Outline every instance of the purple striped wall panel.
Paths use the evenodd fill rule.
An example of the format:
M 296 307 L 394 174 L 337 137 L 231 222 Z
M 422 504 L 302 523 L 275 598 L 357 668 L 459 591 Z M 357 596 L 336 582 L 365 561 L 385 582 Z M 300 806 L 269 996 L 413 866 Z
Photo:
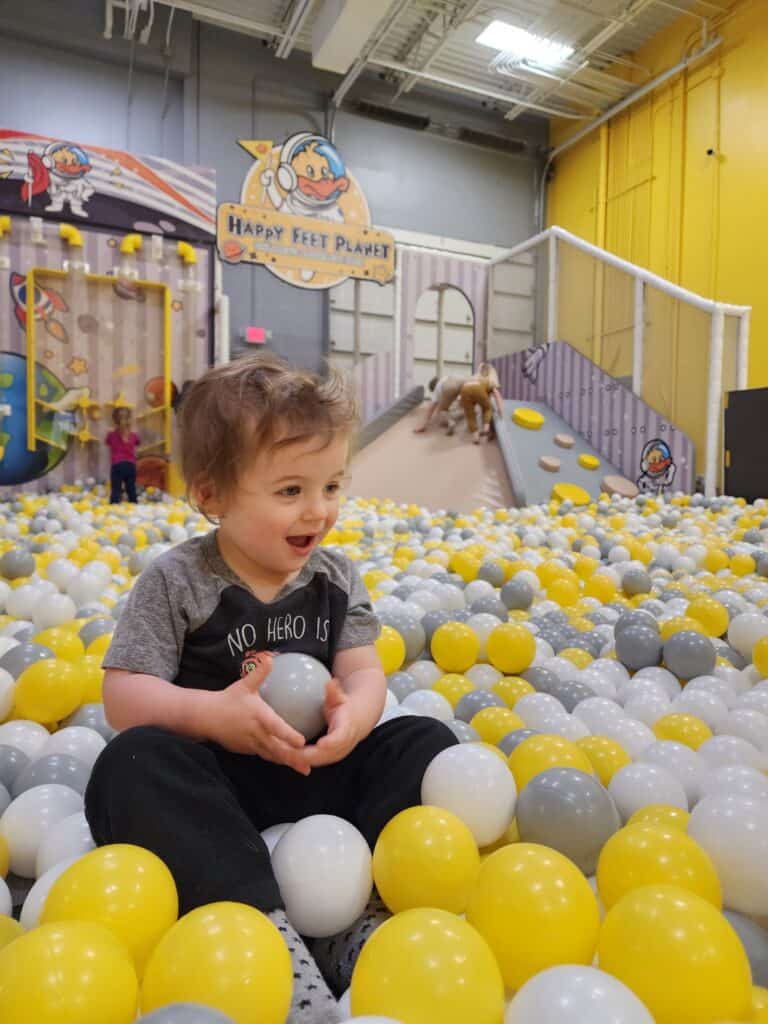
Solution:
M 651 439 L 660 438 L 669 445 L 677 470 L 673 488 L 689 492 L 693 489 L 695 467 L 694 446 L 690 438 L 617 381 L 564 341 L 551 344 L 539 368 L 535 385 L 523 376 L 523 351 L 492 360 L 499 374 L 504 397 L 512 400 L 545 402 L 610 462 L 631 480 L 639 476 L 643 446 Z
M 371 421 L 394 402 L 393 353 L 383 352 L 368 357 L 353 368 L 350 375 L 357 395 L 360 411 L 361 422 L 364 425 Z

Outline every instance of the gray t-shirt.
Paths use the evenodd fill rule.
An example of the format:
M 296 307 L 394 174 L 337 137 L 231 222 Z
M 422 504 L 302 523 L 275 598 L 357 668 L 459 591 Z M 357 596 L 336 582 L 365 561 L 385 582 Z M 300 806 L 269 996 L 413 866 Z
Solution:
M 354 565 L 340 552 L 327 548 L 316 548 L 296 578 L 285 586 L 271 602 L 261 602 L 222 559 L 214 531 L 177 545 L 150 564 L 138 578 L 118 622 L 110 648 L 103 661 L 104 667 L 152 675 L 186 687 L 213 690 L 223 689 L 242 676 L 252 653 L 265 650 L 306 653 L 323 662 L 330 671 L 337 651 L 373 643 L 380 629 L 366 590 Z

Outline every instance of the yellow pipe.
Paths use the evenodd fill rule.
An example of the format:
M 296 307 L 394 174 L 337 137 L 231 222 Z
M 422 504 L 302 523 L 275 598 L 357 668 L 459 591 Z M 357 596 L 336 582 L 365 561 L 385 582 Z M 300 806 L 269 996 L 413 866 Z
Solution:
M 137 233 L 131 233 L 123 237 L 120 246 L 120 252 L 123 254 L 133 254 L 137 250 L 142 248 L 143 241 L 141 235 Z
M 185 264 L 196 264 L 197 260 L 196 252 L 191 244 L 183 241 L 179 241 L 177 247 L 177 252 Z
M 79 230 L 72 225 L 61 223 L 59 231 L 60 237 L 65 241 L 73 248 L 83 248 L 82 236 Z
M 26 276 L 26 328 L 27 380 L 27 447 L 29 451 L 36 451 L 36 422 L 35 389 L 35 323 L 34 311 L 35 279 L 34 269 L 30 269 Z
M 4 237 L 4 235 L 10 233 L 11 227 L 11 220 L 9 215 L 2 215 L 0 218 L 0 238 Z

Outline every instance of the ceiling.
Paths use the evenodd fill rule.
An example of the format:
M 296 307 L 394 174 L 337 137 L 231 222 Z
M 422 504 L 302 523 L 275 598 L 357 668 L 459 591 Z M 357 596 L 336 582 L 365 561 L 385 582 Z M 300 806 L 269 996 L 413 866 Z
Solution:
M 427 89 L 484 99 L 509 122 L 523 114 L 547 119 L 556 115 L 584 123 L 606 110 L 651 76 L 649 71 L 632 63 L 631 55 L 657 33 L 681 16 L 689 19 L 692 32 L 725 8 L 727 0 L 498 0 L 366 0 L 376 8 L 371 32 L 361 45 L 347 74 L 339 74 L 334 100 L 337 105 L 354 92 L 357 79 L 365 70 L 383 75 L 391 88 L 391 102 L 395 103 L 407 92 Z M 192 12 L 195 18 L 267 39 L 278 57 L 286 58 L 295 50 L 312 52 L 312 26 L 325 0 L 179 0 L 172 4 L 165 5 Z M 547 70 L 517 63 L 498 69 L 490 66 L 496 52 L 475 42 L 476 36 L 495 18 L 574 47 L 574 53 L 563 66 Z M 616 73 L 631 66 L 636 72 L 634 86 L 624 81 Z

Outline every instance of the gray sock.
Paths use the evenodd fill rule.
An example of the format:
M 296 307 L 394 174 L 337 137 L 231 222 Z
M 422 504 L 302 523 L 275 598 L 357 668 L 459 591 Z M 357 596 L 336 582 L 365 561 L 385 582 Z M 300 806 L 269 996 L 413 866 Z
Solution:
M 294 981 L 292 1003 L 286 1024 L 337 1024 L 341 1021 L 335 996 L 330 991 L 317 965 L 302 939 L 290 923 L 284 911 L 276 909 L 267 915 L 281 933 L 288 947 L 292 961 Z
M 338 934 L 324 939 L 316 939 L 312 944 L 312 955 L 333 992 L 339 997 L 349 988 L 355 964 L 364 944 L 377 927 L 392 916 L 378 895 L 375 892 L 362 915 L 349 928 Z

